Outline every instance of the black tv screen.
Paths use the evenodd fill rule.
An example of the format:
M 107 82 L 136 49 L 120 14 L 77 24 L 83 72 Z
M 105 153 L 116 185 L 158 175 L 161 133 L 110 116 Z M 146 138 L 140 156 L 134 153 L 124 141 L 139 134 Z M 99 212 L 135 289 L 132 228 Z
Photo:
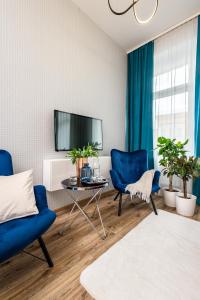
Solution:
M 102 120 L 75 114 L 54 110 L 54 119 L 55 141 L 55 151 L 66 151 L 70 150 L 74 148 L 81 148 L 90 144 L 94 144 L 97 150 L 103 150 L 103 143 L 102 124 Z

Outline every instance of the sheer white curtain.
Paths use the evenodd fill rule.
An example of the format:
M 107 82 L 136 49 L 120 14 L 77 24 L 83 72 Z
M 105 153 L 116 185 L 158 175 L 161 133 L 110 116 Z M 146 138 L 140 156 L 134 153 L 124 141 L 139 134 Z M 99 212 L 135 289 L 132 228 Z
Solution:
M 192 153 L 194 148 L 193 142 L 194 130 L 194 102 L 195 80 L 196 53 L 197 35 L 197 17 L 191 21 L 185 24 L 157 39 L 154 44 L 154 126 L 154 145 L 156 148 L 157 139 L 159 136 L 163 136 L 177 139 L 183 141 L 189 138 L 188 150 Z M 161 180 L 161 185 L 165 185 L 166 183 L 163 177 Z M 156 167 L 158 163 L 158 158 L 155 152 Z M 175 185 L 179 186 L 178 180 L 176 180 Z

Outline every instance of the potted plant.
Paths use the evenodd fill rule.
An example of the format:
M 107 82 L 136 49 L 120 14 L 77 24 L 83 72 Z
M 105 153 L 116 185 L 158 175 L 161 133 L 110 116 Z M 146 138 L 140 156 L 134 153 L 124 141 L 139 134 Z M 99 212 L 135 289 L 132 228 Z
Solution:
M 67 157 L 71 159 L 72 163 L 72 164 L 76 164 L 76 171 L 77 177 L 80 177 L 80 172 L 84 164 L 88 162 L 88 158 L 91 157 L 98 157 L 98 150 L 94 147 L 96 147 L 96 144 L 87 144 L 89 145 L 82 147 L 84 148 L 75 148 L 68 152 Z
M 194 215 L 196 203 L 196 196 L 189 194 L 188 193 L 187 188 L 187 184 L 190 179 L 194 179 L 198 177 L 200 177 L 200 165 L 198 159 L 199 158 L 195 158 L 192 156 L 188 157 L 185 155 L 182 156 L 177 158 L 175 163 L 177 176 L 181 178 L 183 183 L 183 192 L 181 193 L 177 193 L 176 198 L 176 209 L 179 214 L 190 217 Z
M 175 164 L 174 164 L 176 159 L 181 156 L 185 155 L 186 151 L 184 150 L 184 146 L 188 143 L 188 139 L 183 143 L 179 141 L 176 141 L 176 139 L 172 139 L 163 137 L 159 137 L 157 141 L 158 154 L 160 157 L 159 163 L 163 168 L 162 173 L 168 177 L 169 181 L 169 185 L 168 187 L 163 189 L 163 191 L 164 201 L 166 205 L 172 207 L 176 207 L 176 193 L 178 192 L 173 186 L 173 177 L 176 173 Z

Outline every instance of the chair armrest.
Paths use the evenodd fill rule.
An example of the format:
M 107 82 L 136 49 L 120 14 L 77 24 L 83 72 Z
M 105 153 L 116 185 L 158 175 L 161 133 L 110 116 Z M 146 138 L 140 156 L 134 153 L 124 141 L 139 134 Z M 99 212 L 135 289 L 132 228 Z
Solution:
M 110 170 L 110 174 L 112 181 L 114 187 L 118 190 L 122 189 L 121 188 L 121 181 L 119 176 L 115 170 Z
M 48 208 L 46 193 L 46 188 L 42 185 L 36 185 L 38 186 L 34 186 L 34 191 L 36 202 L 37 207 L 40 212 L 41 212 L 43 209 Z
M 157 170 L 156 169 L 154 176 L 153 183 L 159 185 L 159 181 L 161 172 Z

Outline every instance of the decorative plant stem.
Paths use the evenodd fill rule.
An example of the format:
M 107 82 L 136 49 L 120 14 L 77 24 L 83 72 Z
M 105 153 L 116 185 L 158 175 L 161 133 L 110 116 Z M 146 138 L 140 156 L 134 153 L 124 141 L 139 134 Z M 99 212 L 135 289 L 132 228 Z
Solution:
M 183 190 L 184 198 L 187 198 L 187 182 L 186 178 L 183 178 Z
M 173 192 L 173 177 L 171 174 L 169 177 L 169 191 L 172 192 Z

